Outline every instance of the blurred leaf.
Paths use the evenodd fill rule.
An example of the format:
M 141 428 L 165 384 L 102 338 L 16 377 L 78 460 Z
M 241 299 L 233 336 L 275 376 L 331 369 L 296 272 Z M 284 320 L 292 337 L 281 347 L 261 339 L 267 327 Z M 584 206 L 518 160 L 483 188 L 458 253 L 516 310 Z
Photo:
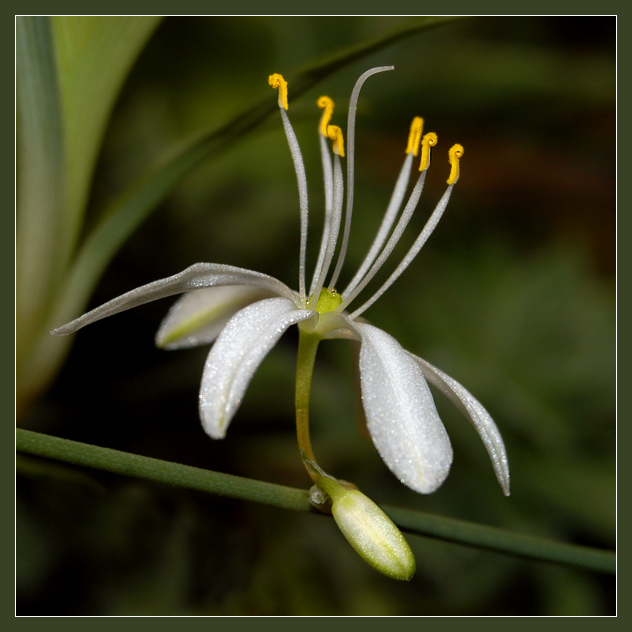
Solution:
M 46 17 L 18 17 L 16 21 L 16 59 L 18 126 L 18 229 L 16 247 L 17 293 L 17 350 L 18 362 L 27 354 L 30 345 L 35 344 L 34 334 L 44 319 L 46 306 L 54 295 L 54 287 L 61 275 L 60 247 L 64 242 L 64 207 L 65 201 L 64 178 L 64 149 L 63 126 L 50 22 Z
M 16 258 L 17 278 L 17 324 L 18 394 L 19 400 L 40 387 L 50 369 L 38 357 L 38 341 L 49 336 L 46 327 L 51 307 L 57 298 L 82 225 L 93 168 L 100 148 L 103 132 L 118 92 L 134 60 L 159 21 L 156 17 L 70 17 L 18 16 L 17 21 L 17 68 L 19 156 L 18 187 L 18 229 Z M 48 352 L 53 354 L 64 348 L 63 344 L 52 347 Z
M 101 144 L 103 134 L 117 95 L 136 57 L 162 19 L 157 16 L 54 16 L 52 22 L 65 143 L 65 181 L 67 194 L 64 211 L 67 233 L 62 255 L 70 256 L 81 225 L 93 169 Z

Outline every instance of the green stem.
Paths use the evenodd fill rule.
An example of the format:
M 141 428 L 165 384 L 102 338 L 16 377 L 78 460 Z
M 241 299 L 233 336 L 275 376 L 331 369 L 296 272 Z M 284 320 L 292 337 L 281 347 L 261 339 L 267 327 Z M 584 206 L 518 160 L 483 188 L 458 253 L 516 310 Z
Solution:
M 381 505 L 382 508 L 403 532 L 419 533 L 447 541 L 503 553 L 508 553 L 514 556 L 576 566 L 600 572 L 616 573 L 616 556 L 614 552 L 589 547 L 557 542 L 536 537 L 511 533 L 498 528 L 423 513 L 410 510 Z
M 63 439 L 17 428 L 16 435 L 16 448 L 20 452 L 143 479 L 266 504 L 296 511 L 311 511 L 308 491 L 211 471 Z M 381 506 L 399 527 L 410 533 L 441 539 L 455 543 L 531 559 L 571 565 L 594 571 L 609 573 L 616 573 L 616 557 L 614 552 L 552 541 L 512 533 L 490 527 L 404 509 Z
M 308 491 L 278 485 L 198 468 L 63 439 L 22 429 L 16 429 L 16 447 L 18 451 L 111 472 L 157 482 L 170 484 L 215 494 L 267 504 L 282 508 L 300 511 L 309 511 L 311 507 L 308 500 Z
M 296 387 L 295 393 L 296 423 L 299 451 L 304 452 L 312 461 L 316 462 L 312 449 L 309 431 L 309 405 L 314 364 L 320 337 L 314 334 L 307 333 L 299 328 L 299 340 L 297 358 Z M 312 479 L 315 483 L 318 476 L 308 470 Z

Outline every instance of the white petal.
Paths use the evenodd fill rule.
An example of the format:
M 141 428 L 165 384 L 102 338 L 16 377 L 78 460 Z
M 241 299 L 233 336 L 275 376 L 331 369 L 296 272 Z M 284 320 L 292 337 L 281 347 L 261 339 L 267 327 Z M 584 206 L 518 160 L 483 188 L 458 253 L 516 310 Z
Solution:
M 419 365 L 428 381 L 444 393 L 470 420 L 479 434 L 491 459 L 496 475 L 505 495 L 510 495 L 510 476 L 507 456 L 503 440 L 499 430 L 490 415 L 482 405 L 468 390 L 455 380 L 423 359 L 410 354 Z
M 227 286 L 206 288 L 186 293 L 176 301 L 165 317 L 156 335 L 156 345 L 162 348 L 173 349 L 190 347 L 210 343 L 216 339 L 228 321 L 235 313 L 250 303 L 274 296 L 272 292 L 254 287 L 242 286 Z
M 296 299 L 296 293 L 280 281 L 264 274 L 228 265 L 207 263 L 198 263 L 173 276 L 153 282 L 130 291 L 100 306 L 69 323 L 52 331 L 53 335 L 64 335 L 72 333 L 89 324 L 112 315 L 149 302 L 177 294 L 208 287 L 232 285 L 243 285 L 261 288 L 292 300 Z
M 394 338 L 372 325 L 357 323 L 356 327 L 362 338 L 360 354 L 360 362 L 362 397 L 367 418 L 367 425 L 373 441 L 384 461 L 403 484 L 420 493 L 430 493 L 436 490 L 447 477 L 452 461 L 453 453 L 447 433 L 439 417 L 429 388 L 419 366 Z
M 199 399 L 201 419 L 205 430 L 211 437 L 218 439 L 225 436 L 227 427 L 242 401 L 249 383 L 265 357 L 289 326 L 318 315 L 312 310 L 297 310 L 293 302 L 284 298 L 273 298 L 257 302 L 246 307 L 232 317 L 214 344 L 208 357 L 204 368 Z

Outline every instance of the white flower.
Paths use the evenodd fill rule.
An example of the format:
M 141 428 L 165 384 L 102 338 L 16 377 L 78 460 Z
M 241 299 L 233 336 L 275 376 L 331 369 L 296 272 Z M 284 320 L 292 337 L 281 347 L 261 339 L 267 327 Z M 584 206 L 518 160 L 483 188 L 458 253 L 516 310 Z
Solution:
M 430 147 L 437 143 L 436 135 L 430 133 L 421 138 L 422 119 L 416 118 L 411 128 L 406 157 L 378 234 L 363 264 L 345 290 L 338 294 L 334 289 L 344 260 L 353 204 L 353 156 L 356 106 L 360 90 L 367 77 L 392 68 L 379 66 L 361 75 L 352 93 L 347 126 L 347 198 L 345 223 L 337 263 L 328 283 L 324 283 L 331 268 L 341 226 L 344 192 L 341 157 L 345 156 L 341 130 L 329 124 L 334 104 L 327 96 L 318 100 L 324 111 L 319 128 L 325 184 L 325 223 L 319 256 L 309 291 L 305 279 L 308 206 L 306 177 L 298 143 L 287 114 L 287 84 L 279 74 L 270 76 L 270 84 L 279 90 L 280 111 L 298 179 L 301 231 L 298 291 L 265 274 L 222 264 L 198 263 L 173 276 L 139 287 L 89 312 L 52 332 L 58 335 L 69 334 L 90 323 L 144 303 L 177 294 L 184 294 L 169 311 L 156 336 L 157 345 L 171 349 L 214 342 L 205 365 L 199 397 L 201 418 L 205 431 L 215 439 L 223 438 L 259 365 L 290 325 L 298 325 L 302 339 L 311 341 L 312 357 L 320 339 L 345 338 L 360 341 L 360 367 L 362 398 L 371 437 L 384 462 L 401 482 L 420 493 L 432 493 L 444 482 L 454 457 L 447 433 L 439 417 L 427 381 L 443 392 L 468 417 L 483 440 L 504 493 L 509 495 L 509 472 L 505 449 L 500 433 L 487 411 L 463 386 L 427 362 L 404 349 L 393 337 L 358 317 L 386 291 L 416 256 L 443 214 L 459 174 L 460 145 L 453 146 L 449 154 L 452 169 L 446 191 L 410 251 L 382 287 L 350 314 L 347 308 L 386 261 L 401 236 L 419 200 L 430 161 Z M 421 145 L 420 175 L 400 214 L 414 159 Z M 333 140 L 333 161 L 325 136 Z M 299 385 L 297 389 L 297 420 L 299 415 Z M 310 447 L 304 451 L 313 459 Z

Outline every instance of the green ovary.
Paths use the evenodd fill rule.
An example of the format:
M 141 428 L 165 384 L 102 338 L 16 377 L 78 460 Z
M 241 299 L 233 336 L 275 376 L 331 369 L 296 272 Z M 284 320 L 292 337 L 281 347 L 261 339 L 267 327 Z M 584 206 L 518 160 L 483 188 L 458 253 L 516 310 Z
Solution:
M 318 313 L 322 314 L 335 311 L 343 302 L 342 296 L 334 290 L 331 290 L 323 288 L 320 293 L 315 309 Z

